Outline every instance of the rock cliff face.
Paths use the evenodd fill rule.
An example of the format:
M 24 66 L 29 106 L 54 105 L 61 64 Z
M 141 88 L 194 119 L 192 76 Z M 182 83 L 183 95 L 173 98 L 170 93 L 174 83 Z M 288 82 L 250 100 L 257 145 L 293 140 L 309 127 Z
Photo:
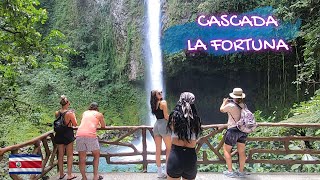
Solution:
M 145 0 L 61 0 L 53 2 L 49 2 L 42 0 L 42 3 L 49 7 L 49 18 L 54 27 L 60 29 L 67 37 L 74 48 L 78 51 L 85 55 L 84 63 L 75 63 L 80 65 L 89 64 L 105 64 L 102 69 L 107 69 L 106 74 L 117 74 L 116 76 L 124 77 L 131 81 L 136 81 L 144 78 L 144 31 L 146 16 L 144 10 L 146 9 Z M 162 0 L 162 14 L 161 25 L 163 31 L 170 26 L 187 22 L 191 20 L 198 4 L 194 1 L 181 2 L 169 0 Z M 117 79 L 113 75 L 108 79 Z M 110 73 L 110 69 L 115 72 Z
M 144 16 L 143 9 L 144 9 L 142 1 L 134 0 L 112 0 L 110 3 L 110 16 L 112 16 L 113 22 L 113 26 L 115 34 L 115 40 L 117 43 L 117 50 L 120 56 L 124 56 L 124 58 L 128 67 L 128 74 L 129 80 L 136 80 L 143 77 L 143 54 L 142 49 L 143 45 L 142 34 L 144 23 Z
M 67 37 L 74 48 L 86 55 L 85 60 L 90 63 L 89 61 L 96 61 L 87 58 L 99 56 L 99 63 L 106 63 L 105 69 L 111 69 L 122 78 L 127 77 L 131 82 L 143 78 L 144 67 L 143 60 L 143 39 L 144 7 L 143 1 L 137 0 L 61 0 L 50 3 L 43 0 L 43 4 L 49 9 L 49 16 L 52 26 L 62 31 Z
M 116 47 L 116 54 L 117 58 L 116 61 L 124 61 L 120 63 L 123 66 L 125 73 L 128 77 L 130 81 L 134 81 L 143 77 L 143 57 L 142 48 L 143 44 L 142 37 L 143 37 L 141 33 L 143 29 L 144 16 L 143 11 L 143 2 L 136 0 L 101 0 L 97 3 L 101 4 L 100 9 L 105 9 L 106 5 L 109 10 L 108 18 L 111 22 L 112 29 L 114 33 L 114 40 Z

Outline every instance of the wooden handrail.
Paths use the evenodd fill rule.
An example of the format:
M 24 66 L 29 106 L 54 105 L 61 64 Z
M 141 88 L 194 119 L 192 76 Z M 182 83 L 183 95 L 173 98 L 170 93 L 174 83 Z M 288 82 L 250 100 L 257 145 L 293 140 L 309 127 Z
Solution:
M 147 133 L 149 132 L 153 138 L 153 126 L 140 125 L 142 126 L 110 126 L 103 128 L 98 128 L 99 131 L 122 131 L 125 133 L 119 133 L 119 137 L 117 137 L 113 140 L 99 140 L 100 143 L 104 144 L 120 146 L 131 148 L 134 152 L 115 153 L 101 152 L 101 157 L 105 157 L 108 164 L 143 164 L 143 171 L 147 171 L 147 165 L 151 163 L 155 163 L 155 159 L 148 159 L 148 155 L 153 155 L 156 153 L 147 150 Z M 266 153 L 271 153 L 276 155 L 281 154 L 311 154 L 316 156 L 320 156 L 320 150 L 316 149 L 298 149 L 290 150 L 290 144 L 294 141 L 320 141 L 320 136 L 284 136 L 262 137 L 253 137 L 249 136 L 247 140 L 248 144 L 253 143 L 261 142 L 261 143 L 270 141 L 275 142 L 282 142 L 282 146 L 276 149 L 258 148 L 247 149 L 248 154 L 247 163 L 254 163 L 285 164 L 320 164 L 320 159 L 312 161 L 296 160 L 288 160 L 282 159 L 278 160 L 268 159 L 255 159 L 253 154 Z M 54 131 L 49 131 L 29 141 L 23 143 L 0 148 L 0 160 L 3 159 L 3 155 L 6 153 L 11 152 L 12 154 L 17 153 L 23 148 L 34 145 L 32 153 L 41 154 L 43 158 L 43 170 L 41 175 L 31 176 L 31 179 L 39 179 L 52 169 L 57 165 L 57 146 L 53 143 Z M 222 151 L 222 147 L 224 143 L 224 138 L 220 141 L 213 141 L 214 137 L 219 134 L 223 133 L 227 126 L 226 124 L 216 124 L 212 125 L 202 125 L 203 129 L 210 132 L 198 139 L 196 150 L 198 154 L 202 148 L 202 157 L 198 159 L 198 164 L 206 164 L 217 163 L 224 164 L 225 162 Z M 259 123 L 258 126 L 257 131 L 259 131 L 259 127 L 273 127 L 296 128 L 320 128 L 320 123 Z M 135 145 L 129 142 L 122 142 L 125 138 L 134 135 L 141 135 L 141 139 L 142 149 L 138 149 Z M 137 155 L 141 156 L 142 160 L 126 161 L 117 161 L 111 160 L 111 157 L 116 157 L 137 156 Z M 212 159 L 208 159 L 208 151 L 211 151 L 216 157 Z M 73 128 L 77 130 L 78 126 Z M 238 160 L 234 159 L 235 163 Z M 162 154 L 166 154 L 163 151 Z M 79 155 L 76 152 L 75 155 Z
M 2 148 L 0 148 L 0 156 L 1 156 L 5 153 L 9 151 L 12 151 L 17 150 L 24 147 L 31 145 L 33 145 L 37 143 L 43 139 L 47 138 L 49 135 L 54 133 L 54 131 L 51 131 L 47 132 L 33 139 L 26 142 L 25 142 L 18 144 L 9 146 Z

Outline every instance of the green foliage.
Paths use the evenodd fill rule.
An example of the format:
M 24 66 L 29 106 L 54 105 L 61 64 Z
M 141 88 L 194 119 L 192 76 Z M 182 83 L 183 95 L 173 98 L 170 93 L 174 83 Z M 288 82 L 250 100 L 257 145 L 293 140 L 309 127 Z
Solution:
M 315 82 L 320 82 L 320 62 L 319 64 L 320 52 L 319 36 L 320 30 L 320 19 L 319 15 L 320 9 L 319 4 L 320 0 L 296 0 L 292 1 L 288 0 L 285 0 L 280 3 L 272 1 L 271 0 L 271 4 L 277 8 L 276 11 L 280 17 L 284 19 L 291 20 L 295 20 L 299 18 L 302 20 L 302 27 L 299 36 L 298 40 L 294 46 L 303 46 L 303 59 L 297 62 L 296 67 L 298 71 L 298 75 L 295 83 L 299 84 L 303 83 L 315 85 Z
M 257 122 L 274 122 L 276 118 L 275 116 L 270 116 L 266 117 L 262 115 L 262 111 L 258 110 L 254 112 L 254 115 Z M 272 113 L 275 114 L 275 113 L 276 112 Z
M 252 9 L 258 6 L 259 2 L 258 0 L 231 0 L 227 1 L 221 0 L 208 0 L 203 2 L 198 5 L 198 11 L 201 12 L 210 14 L 215 13 L 235 13 L 233 12 L 241 13 Z
M 170 0 L 165 7 L 168 20 L 165 27 L 184 23 L 194 21 L 199 14 L 242 13 L 259 7 L 268 6 L 274 7 L 277 18 L 295 22 L 299 17 L 302 21 L 302 27 L 297 39 L 292 41 L 292 52 L 289 54 L 270 52 L 256 53 L 239 53 L 218 57 L 209 55 L 204 52 L 197 53 L 181 52 L 171 55 L 164 55 L 165 66 L 165 70 L 168 77 L 176 77 L 179 73 L 190 72 L 194 74 L 209 75 L 214 75 L 229 74 L 230 79 L 235 78 L 231 75 L 239 76 L 239 72 L 256 72 L 262 81 L 253 83 L 249 86 L 255 86 L 259 89 L 254 106 L 258 110 L 264 109 L 263 116 L 275 116 L 274 120 L 279 121 L 286 116 L 293 104 L 298 102 L 308 95 L 301 91 L 302 88 L 315 89 L 319 87 L 318 83 L 320 75 L 319 52 L 319 23 L 319 6 L 315 4 L 319 1 L 304 0 L 286 1 L 277 2 L 273 0 L 233 0 L 229 1 L 215 0 L 208 0 L 181 2 L 174 0 Z M 293 86 L 292 82 L 296 83 Z
M 245 166 L 245 170 L 251 172 L 307 172 L 312 173 L 320 171 L 320 165 L 289 165 L 281 164 L 283 165 L 271 164 L 259 163 L 251 164 L 247 163 Z M 305 129 L 294 128 L 276 127 L 258 127 L 255 132 L 249 134 L 250 137 L 275 137 L 282 136 L 303 135 L 299 132 L 305 132 Z M 261 153 L 257 153 L 253 155 L 253 159 L 283 159 L 287 160 L 291 159 L 300 160 L 313 160 L 319 158 L 319 155 L 301 154 L 283 154 Z M 246 142 L 246 149 L 284 149 L 284 143 L 280 141 L 270 141 L 272 142 L 264 141 L 258 142 L 252 141 L 254 142 Z M 308 141 L 309 145 L 304 141 L 292 141 L 288 148 L 291 150 L 296 150 L 307 149 L 311 146 L 316 149 L 320 149 L 319 142 L 309 142 Z M 226 168 L 226 164 L 216 164 L 202 165 L 202 164 L 197 167 L 200 172 L 223 172 Z M 199 154 L 198 159 L 201 159 L 203 151 L 206 151 L 209 160 L 214 160 L 219 158 L 210 150 L 205 150 L 209 148 L 201 147 Z M 223 137 L 225 131 L 218 134 L 214 137 L 208 140 L 213 147 L 217 147 L 219 143 Z M 238 163 L 233 163 L 234 170 L 238 169 Z M 212 131 L 207 129 L 203 134 L 206 135 Z M 313 134 L 306 134 L 314 137 L 314 132 L 308 131 Z M 220 152 L 223 156 L 223 151 L 221 148 Z M 237 157 L 233 155 L 233 159 L 237 159 Z
M 5 0 L 0 2 L 0 73 L 0 105 L 1 109 L 6 109 L 8 113 L 13 109 L 17 109 L 19 101 L 17 101 L 18 89 L 25 83 L 19 78 L 24 74 L 28 73 L 34 69 L 43 66 L 48 67 L 62 67 L 67 55 L 75 52 L 63 43 L 64 35 L 56 30 L 52 30 L 47 36 L 43 36 L 38 30 L 38 26 L 43 25 L 47 19 L 47 13 L 46 9 L 38 8 L 40 2 L 36 0 L 30 1 L 31 0 L 23 1 L 19 0 L 15 1 L 9 1 Z
M 42 132 L 32 123 L 26 119 L 20 119 L 20 121 L 12 123 L 2 123 L 0 127 L 0 128 L 4 130 L 3 132 L 2 132 L 4 136 L 1 136 L 0 141 L 3 144 L 1 145 L 6 145 L 10 144 L 11 145 L 23 142 L 24 141 L 30 140 L 40 135 L 45 132 Z M 23 132 L 25 133 L 20 133 Z M 3 143 L 5 142 L 6 144 Z
M 101 112 L 104 113 L 108 125 L 137 125 L 141 123 L 140 120 L 143 116 L 142 112 L 140 108 L 147 108 L 141 104 L 145 104 L 144 92 L 142 90 L 127 83 L 120 83 L 112 84 L 98 88 L 91 86 L 88 82 L 88 86 L 78 86 L 77 79 L 70 79 L 64 78 L 70 73 L 60 70 L 43 70 L 45 71 L 40 71 L 27 78 L 30 82 L 30 86 L 25 86 L 22 98 L 44 107 L 47 114 L 53 114 L 54 110 L 58 110 L 59 106 L 58 102 L 60 95 L 66 94 L 71 102 L 71 108 L 76 109 L 76 113 L 79 122 L 81 115 L 81 113 L 87 109 L 90 103 L 94 101 L 99 103 Z M 52 123 L 52 117 L 46 120 Z M 42 123 L 48 123 L 47 121 Z
M 319 109 L 320 101 L 320 90 L 318 90 L 314 93 L 316 94 L 308 101 L 298 103 L 300 104 L 295 104 L 293 107 L 290 111 L 287 117 L 289 117 L 283 122 L 287 122 L 306 123 L 319 123 L 320 121 L 320 113 Z
M 0 126 L 1 146 L 23 142 L 53 128 L 49 125 L 54 121 L 53 113 L 60 108 L 58 103 L 60 95 L 66 94 L 71 102 L 71 108 L 76 109 L 77 122 L 80 122 L 82 112 L 86 110 L 90 102 L 97 101 L 108 125 L 140 125 L 142 119 L 146 119 L 146 97 L 143 89 L 137 81 L 136 84 L 130 82 L 131 63 L 137 63 L 137 68 L 143 69 L 142 56 L 142 44 L 141 29 L 144 24 L 137 19 L 143 19 L 143 2 L 134 0 L 123 1 L 122 8 L 128 10 L 116 12 L 114 7 L 115 1 L 106 1 L 102 4 L 92 1 L 61 0 L 57 1 L 43 1 L 42 10 L 38 1 L 22 0 L 11 1 L 5 0 L 0 2 L 0 97 L 1 121 Z M 303 25 L 301 33 L 294 43 L 296 55 L 294 56 L 266 52 L 261 54 L 245 53 L 240 53 L 218 57 L 210 56 L 204 53 L 190 54 L 183 52 L 164 57 L 166 73 L 168 77 L 175 77 L 181 72 L 199 72 L 208 75 L 228 73 L 231 77 L 239 71 L 245 72 L 254 70 L 265 73 L 269 72 L 274 82 L 269 88 L 274 97 L 270 97 L 271 105 L 267 103 L 265 96 L 267 87 L 259 81 L 252 84 L 263 91 L 257 93 L 256 108 L 264 111 L 255 111 L 255 116 L 259 122 L 273 122 L 286 114 L 287 110 L 286 102 L 292 103 L 301 100 L 296 96 L 296 91 L 288 88 L 290 82 L 289 78 L 298 70 L 297 83 L 315 83 L 319 77 L 319 15 L 319 2 L 308 0 L 283 1 L 279 2 L 271 0 L 236 0 L 227 1 L 217 0 L 185 1 L 169 0 L 165 6 L 165 18 L 164 29 L 172 25 L 193 21 L 199 13 L 221 13 L 225 12 L 240 13 L 260 6 L 271 5 L 276 8 L 278 16 L 291 21 L 302 18 Z M 320 117 L 319 106 L 320 95 L 318 91 L 313 99 L 295 106 L 290 112 L 288 122 L 319 122 Z M 293 172 L 319 172 L 319 166 L 299 165 L 288 166 L 282 165 L 255 164 L 245 166 L 249 171 L 262 172 L 288 171 Z M 319 136 L 320 130 L 314 130 L 306 131 L 302 129 L 284 128 L 259 128 L 256 132 L 249 135 L 256 137 L 265 136 L 307 134 Z M 282 155 L 260 154 L 257 158 L 274 159 L 278 158 L 295 159 L 315 158 L 310 155 Z M 199 171 L 213 171 L 220 172 L 225 169 L 225 165 L 199 165 Z M 250 143 L 247 147 L 262 148 L 280 148 L 282 144 L 276 143 Z M 221 140 L 223 132 L 210 140 L 214 146 Z M 295 142 L 290 148 L 302 148 L 302 142 Z M 137 73 L 137 79 L 143 78 L 143 73 L 140 69 Z M 212 159 L 216 158 L 213 153 L 208 151 L 208 156 Z M 271 106 L 270 113 L 266 113 L 265 107 Z M 175 102 L 171 101 L 170 108 L 174 106 Z M 318 148 L 320 143 L 311 145 Z M 74 52 L 69 46 L 73 47 L 78 53 Z M 171 97 L 167 99 L 176 99 Z

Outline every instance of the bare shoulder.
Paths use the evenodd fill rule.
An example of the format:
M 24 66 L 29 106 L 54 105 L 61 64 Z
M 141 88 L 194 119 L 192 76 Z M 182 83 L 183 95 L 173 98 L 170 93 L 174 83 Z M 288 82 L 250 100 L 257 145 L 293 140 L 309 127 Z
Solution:
M 102 118 L 103 118 L 103 114 L 101 112 L 97 112 L 97 117 Z
M 228 107 L 236 107 L 236 104 L 232 102 L 233 103 L 229 103 L 225 106 Z
M 56 111 L 55 114 L 56 118 L 59 114 L 59 111 Z
M 74 111 L 72 110 L 68 110 L 66 113 L 66 115 L 70 115 L 74 114 Z
M 164 109 L 162 108 L 167 107 L 167 102 L 165 100 L 161 100 L 160 103 L 160 109 Z
M 167 104 L 166 100 L 161 100 L 160 103 L 160 105 L 167 105 Z

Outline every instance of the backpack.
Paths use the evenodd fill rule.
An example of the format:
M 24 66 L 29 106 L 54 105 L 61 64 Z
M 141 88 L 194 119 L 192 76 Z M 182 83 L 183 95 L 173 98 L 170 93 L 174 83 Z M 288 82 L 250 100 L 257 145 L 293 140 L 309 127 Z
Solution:
M 65 131 L 66 127 L 68 127 L 68 126 L 64 124 L 64 118 L 65 114 L 69 111 L 67 111 L 63 113 L 62 114 L 59 110 L 59 115 L 57 119 L 55 120 L 53 124 L 54 126 L 54 131 L 60 133 Z
M 236 122 L 237 124 L 237 128 L 241 131 L 245 133 L 250 133 L 254 131 L 258 125 L 256 122 L 255 118 L 252 112 L 248 109 L 246 105 L 244 106 L 246 107 L 242 108 L 236 103 L 235 103 L 241 110 L 240 120 Z M 232 118 L 234 119 L 233 116 Z

